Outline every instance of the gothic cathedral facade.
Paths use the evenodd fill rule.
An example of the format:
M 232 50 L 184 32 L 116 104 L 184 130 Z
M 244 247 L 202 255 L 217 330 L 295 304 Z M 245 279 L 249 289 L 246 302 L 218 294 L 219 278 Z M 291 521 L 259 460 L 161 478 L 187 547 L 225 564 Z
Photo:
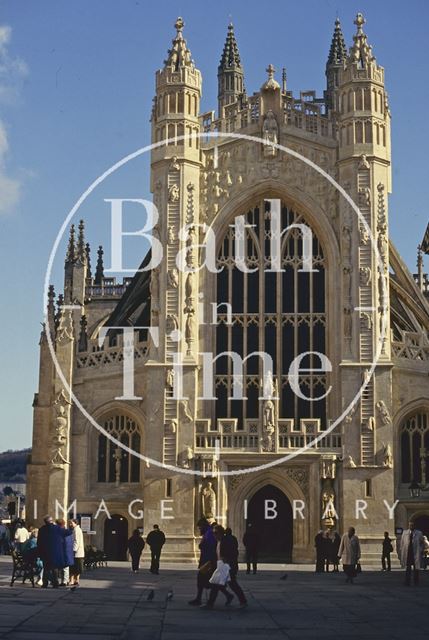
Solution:
M 160 523 L 167 536 L 166 556 L 171 559 L 193 559 L 196 551 L 196 524 L 202 516 L 230 525 L 240 541 L 248 521 L 256 525 L 278 557 L 304 563 L 313 559 L 314 536 L 320 528 L 356 526 L 366 555 L 377 552 L 383 531 L 405 526 L 411 515 L 429 519 L 429 503 L 422 491 L 410 492 L 410 485 L 423 488 L 429 480 L 425 454 L 429 446 L 429 312 L 427 279 L 411 275 L 389 238 L 388 195 L 391 190 L 390 114 L 382 67 L 376 62 L 359 13 L 352 45 L 348 51 L 337 19 L 326 69 L 327 87 L 322 98 L 308 90 L 295 97 L 287 87 L 285 70 L 279 84 L 271 64 L 260 90 L 248 96 L 234 29 L 230 24 L 218 71 L 218 112 L 200 113 L 202 80 L 183 35 L 183 20 L 176 20 L 176 33 L 163 68 L 156 72 L 156 92 L 152 113 L 151 189 L 159 217 L 152 233 L 164 256 L 155 266 L 153 246 L 136 275 L 119 283 L 104 274 L 102 246 L 94 266 L 82 223 L 71 229 L 65 264 L 64 292 L 56 298 L 50 287 L 46 319 L 40 342 L 39 388 L 34 400 L 33 448 L 28 467 L 27 516 L 31 522 L 75 500 L 78 512 L 91 518 L 92 541 L 115 557 L 123 557 L 123 541 L 134 528 Z M 311 266 L 304 269 L 305 229 L 310 230 Z M 133 372 L 132 394 L 124 392 L 124 362 Z M 268 354 L 273 367 L 266 377 L 263 359 L 254 352 Z M 224 352 L 239 354 L 243 368 L 238 375 L 234 360 Z M 213 366 L 208 374 L 201 360 L 213 352 Z M 278 269 L 273 269 L 273 248 L 278 246 Z M 177 256 L 182 253 L 185 269 L 178 268 Z M 51 358 L 50 341 L 62 375 Z M 209 380 L 213 396 L 203 393 Z M 82 413 L 70 392 L 89 413 Z

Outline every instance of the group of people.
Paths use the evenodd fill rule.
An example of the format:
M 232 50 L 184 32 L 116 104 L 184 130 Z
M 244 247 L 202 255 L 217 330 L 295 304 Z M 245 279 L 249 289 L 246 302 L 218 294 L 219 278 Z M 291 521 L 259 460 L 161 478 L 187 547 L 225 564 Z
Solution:
M 341 537 L 335 532 L 329 531 L 319 531 L 315 538 L 316 558 L 316 573 L 329 571 L 329 565 L 333 564 L 333 570 L 337 572 L 340 559 L 342 561 L 347 583 L 353 583 L 354 579 L 361 570 L 360 562 L 361 554 L 359 538 L 356 534 L 354 527 L 350 527 L 348 531 Z M 409 528 L 403 531 L 399 542 L 398 553 L 402 568 L 405 569 L 405 585 L 410 586 L 412 574 L 415 586 L 419 584 L 419 569 L 426 569 L 429 563 L 429 542 L 427 537 L 419 530 L 415 528 L 415 523 L 411 520 L 409 524 Z M 394 551 L 393 542 L 388 532 L 384 532 L 382 544 L 381 562 L 383 571 L 391 571 L 391 555 Z
M 44 517 L 44 524 L 40 529 L 33 527 L 27 528 L 24 521 L 18 521 L 14 523 L 13 538 L 9 529 L 9 551 L 16 552 L 22 557 L 25 562 L 33 565 L 37 584 L 46 589 L 50 583 L 54 589 L 63 586 L 78 587 L 80 576 L 83 572 L 83 566 L 85 551 L 84 546 L 83 533 L 77 519 L 72 519 L 66 524 L 65 519 L 58 519 L 54 522 L 52 517 L 48 515 Z M 0 527 L 6 527 L 1 522 Z M 1 535 L 4 528 L 0 528 Z
M 230 606 L 235 594 L 241 607 L 247 607 L 247 601 L 243 591 L 237 580 L 239 551 L 237 538 L 232 534 L 232 530 L 215 523 L 211 524 L 203 517 L 198 523 L 201 539 L 199 544 L 200 554 L 197 578 L 197 596 L 188 603 L 192 606 L 200 606 L 207 609 L 212 609 L 220 591 L 225 597 L 225 605 Z M 203 594 L 205 589 L 209 589 L 209 596 L 206 604 L 202 603 Z
M 150 572 L 154 574 L 159 574 L 160 559 L 162 548 L 164 545 L 166 540 L 164 532 L 161 531 L 158 524 L 154 524 L 152 531 L 146 536 L 146 542 L 150 548 L 151 552 L 151 559 Z M 137 573 L 139 570 L 141 556 L 145 546 L 145 542 L 140 529 L 136 529 L 128 541 L 127 548 L 131 559 L 132 569 L 133 573 Z
M 341 538 L 338 532 L 329 529 L 325 531 L 320 530 L 315 537 L 316 559 L 316 572 L 321 573 L 325 571 L 329 572 L 331 564 L 334 572 L 339 572 L 339 551 L 341 542 Z

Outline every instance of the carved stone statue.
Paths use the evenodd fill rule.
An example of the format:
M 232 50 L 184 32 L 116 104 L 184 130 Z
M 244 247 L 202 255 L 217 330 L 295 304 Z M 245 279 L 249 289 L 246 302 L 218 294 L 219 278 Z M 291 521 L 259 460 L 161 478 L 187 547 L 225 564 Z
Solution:
M 391 418 L 388 410 L 383 400 L 379 400 L 376 404 L 377 409 L 380 415 L 381 420 L 383 424 L 383 425 L 387 425 L 391 423 Z
M 184 399 L 180 401 L 179 406 L 181 414 L 182 417 L 184 421 L 188 423 L 192 421 L 192 415 L 189 409 L 189 405 L 188 400 Z
M 275 408 L 274 404 L 272 400 L 265 400 L 263 408 L 263 424 L 264 430 L 274 430 L 275 424 Z
M 174 288 L 178 288 L 179 282 L 179 273 L 177 268 L 174 268 L 168 271 L 168 281 L 170 285 Z
M 113 457 L 115 461 L 115 480 L 116 486 L 119 486 L 120 482 L 121 470 L 122 456 L 122 452 L 120 447 L 116 447 L 115 450 Z
M 211 482 L 209 481 L 206 485 L 202 490 L 202 511 L 203 515 L 207 520 L 211 521 L 215 519 L 216 515 L 216 494 Z
M 368 266 L 362 266 L 364 267 L 360 267 L 359 271 L 360 277 L 360 281 L 362 286 L 366 286 L 370 283 L 371 279 L 371 268 Z
M 265 157 L 273 157 L 277 155 L 277 150 L 274 145 L 278 144 L 278 125 L 276 119 L 272 110 L 269 110 L 266 115 L 263 125 L 263 139 L 265 143 L 263 148 L 263 152 Z
M 151 300 L 151 309 L 154 314 L 159 314 L 159 270 L 157 269 L 152 270 L 150 286 Z
M 178 185 L 174 184 L 169 188 L 168 196 L 169 202 L 173 203 L 178 201 L 180 197 L 180 191 Z
M 345 307 L 343 311 L 344 311 L 344 334 L 345 338 L 350 339 L 351 339 L 352 335 L 352 311 L 351 307 Z
M 168 244 L 172 244 L 174 243 L 176 238 L 174 228 L 171 224 L 168 228 L 167 233 L 167 238 Z
M 383 445 L 383 458 L 382 463 L 384 467 L 389 468 L 393 468 L 393 456 L 390 444 L 388 443 Z
M 328 487 L 323 491 L 322 496 L 322 516 L 325 523 L 331 522 L 333 525 L 337 514 L 334 505 L 335 498 L 335 494 L 332 487 Z
M 166 374 L 166 386 L 171 389 L 173 388 L 174 384 L 174 369 L 167 369 Z

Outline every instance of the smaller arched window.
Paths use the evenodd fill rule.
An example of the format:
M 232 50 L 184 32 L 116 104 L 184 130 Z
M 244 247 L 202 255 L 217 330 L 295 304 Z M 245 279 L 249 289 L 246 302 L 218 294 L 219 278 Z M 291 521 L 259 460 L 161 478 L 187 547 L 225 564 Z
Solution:
M 429 465 L 425 456 L 429 453 L 429 411 L 421 411 L 410 416 L 402 423 L 400 434 L 401 462 L 401 482 L 408 483 L 414 481 L 426 483 L 429 482 Z
M 136 456 L 132 455 L 118 445 L 105 435 L 101 433 L 98 439 L 98 482 L 121 483 L 138 483 L 140 480 L 140 459 Z M 114 415 L 105 419 L 102 424 L 106 432 L 126 447 L 135 452 L 140 454 L 141 444 L 141 436 L 139 428 L 136 422 L 127 416 L 123 415 Z

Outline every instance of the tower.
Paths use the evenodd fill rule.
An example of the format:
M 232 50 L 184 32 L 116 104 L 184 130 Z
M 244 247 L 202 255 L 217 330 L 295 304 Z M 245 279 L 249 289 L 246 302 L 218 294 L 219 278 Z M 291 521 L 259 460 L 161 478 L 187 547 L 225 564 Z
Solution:
M 392 388 L 389 331 L 389 261 L 387 195 L 391 187 L 390 162 L 390 115 L 384 83 L 384 69 L 377 63 L 363 28 L 365 21 L 360 12 L 355 19 L 356 31 L 347 59 L 338 70 L 338 125 L 339 147 L 338 156 L 339 182 L 359 207 L 362 217 L 358 218 L 344 198 L 340 196 L 340 211 L 342 270 L 343 350 L 342 356 L 343 376 L 343 399 L 346 407 L 363 384 L 364 389 L 354 414 L 347 417 L 344 436 L 345 450 L 352 455 L 362 469 L 362 476 L 367 484 L 366 495 L 379 495 L 393 501 L 393 481 L 390 467 L 377 475 L 374 470 L 382 464 L 383 447 L 392 446 L 393 439 L 391 423 L 384 417 L 392 412 Z M 349 482 L 346 469 L 343 488 L 345 495 L 358 497 L 355 478 Z M 385 525 L 377 514 L 370 513 L 371 527 Z M 345 518 L 355 518 L 353 509 L 345 504 Z M 370 368 L 378 357 L 377 365 L 371 377 Z
M 236 102 L 245 92 L 244 81 L 244 71 L 241 62 L 238 47 L 235 37 L 233 23 L 228 24 L 228 31 L 218 70 L 218 107 L 219 117 L 222 117 L 222 109 L 229 104 Z
M 163 259 L 151 273 L 151 327 L 159 327 L 159 344 L 151 348 L 151 361 L 147 366 L 153 369 L 153 375 L 148 377 L 148 397 L 159 395 L 159 389 L 163 389 L 161 408 L 152 422 L 153 436 L 146 439 L 149 456 L 161 460 L 166 464 L 176 465 L 194 444 L 194 419 L 196 412 L 198 332 L 197 324 L 198 290 L 197 250 L 194 246 L 199 233 L 199 192 L 201 164 L 199 131 L 199 119 L 201 91 L 201 73 L 195 66 L 183 35 L 184 21 L 179 17 L 175 23 L 176 33 L 163 68 L 156 72 L 156 93 L 152 119 L 152 138 L 154 142 L 166 141 L 152 150 L 151 165 L 151 187 L 154 194 L 154 203 L 159 213 L 159 221 L 154 230 L 154 236 L 160 240 L 163 248 Z M 181 511 L 182 515 L 176 513 L 174 523 L 178 535 L 186 532 L 193 537 L 193 524 L 182 513 L 192 511 L 194 481 L 191 475 L 175 481 L 188 489 L 183 499 L 189 502 Z M 172 381 L 174 377 L 173 365 L 175 358 L 183 360 L 183 400 L 174 399 Z M 147 492 L 162 490 L 163 479 L 156 483 L 148 484 Z M 168 471 L 151 469 L 146 472 L 162 478 L 168 478 Z M 177 485 L 173 490 L 177 496 Z
M 335 26 L 325 72 L 327 83 L 327 88 L 325 92 L 325 101 L 328 110 L 336 110 L 337 106 L 335 103 L 335 92 L 338 87 L 338 82 L 339 70 L 342 68 L 347 57 L 347 51 L 341 27 L 340 20 L 337 18 L 335 22 Z

